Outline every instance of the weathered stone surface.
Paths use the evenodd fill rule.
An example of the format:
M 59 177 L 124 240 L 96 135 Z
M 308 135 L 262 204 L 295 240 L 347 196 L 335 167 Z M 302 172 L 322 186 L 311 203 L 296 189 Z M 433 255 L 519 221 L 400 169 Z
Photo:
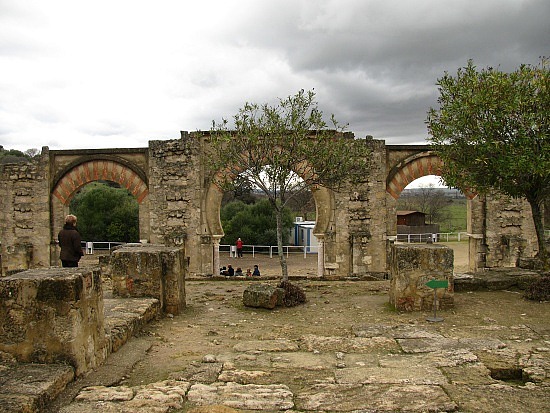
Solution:
M 34 412 L 44 408 L 50 402 L 56 398 L 69 382 L 73 381 L 74 375 L 74 371 L 72 367 L 65 365 L 43 364 L 16 364 L 0 370 L 0 412 Z
M 395 340 L 387 337 L 374 337 L 370 338 L 358 337 L 327 337 L 311 335 L 302 336 L 301 343 L 301 348 L 307 351 L 315 351 L 324 352 L 331 351 L 364 353 L 377 352 L 399 352 L 400 349 Z
M 468 386 L 475 385 L 490 385 L 498 382 L 491 377 L 491 371 L 486 366 L 481 363 L 473 363 L 471 364 L 464 364 L 456 366 L 442 367 L 441 370 L 450 383 L 454 385 Z
M 138 331 L 162 313 L 159 300 L 151 298 L 127 298 L 123 299 L 117 298 L 108 298 L 104 300 L 104 308 L 109 317 L 105 317 L 105 331 L 108 338 L 109 353 L 115 352 L 123 345 Z
M 214 363 L 194 363 L 190 365 L 184 370 L 178 372 L 174 372 L 169 375 L 169 378 L 175 380 L 181 380 L 193 383 L 199 382 L 206 383 L 210 383 L 218 381 L 218 377 L 222 370 L 223 364 L 218 362 Z
M 440 280 L 448 282 L 448 288 L 439 288 L 435 290 L 437 297 L 437 309 L 454 307 L 453 292 L 453 249 L 439 245 L 393 244 L 392 249 L 391 276 L 389 296 L 390 304 L 400 311 L 417 311 L 434 309 L 434 289 L 430 288 L 425 285 L 430 280 Z
M 402 325 L 370 324 L 372 325 L 363 325 L 353 326 L 352 330 L 355 336 L 360 337 L 378 337 L 401 338 L 435 338 L 442 337 L 441 334 L 430 332 L 416 326 Z
M 267 340 L 247 341 L 238 343 L 233 347 L 235 351 L 240 352 L 260 351 L 273 352 L 298 351 L 299 347 L 297 343 L 293 341 L 285 339 L 278 339 L 274 340 Z
M 221 404 L 234 408 L 240 409 L 261 410 L 287 410 L 294 407 L 293 394 L 286 385 L 280 385 L 276 384 L 268 385 L 252 385 L 254 384 L 243 385 L 235 383 L 214 383 L 210 385 L 196 384 L 191 386 L 187 396 L 189 401 L 198 405 Z
M 305 352 L 295 352 L 293 353 L 279 353 L 270 355 L 271 367 L 277 369 L 297 369 L 303 371 L 319 371 L 335 367 L 336 361 L 336 356 L 333 354 Z
M 473 274 L 455 274 L 454 284 L 456 292 L 486 290 L 500 290 L 513 288 L 517 288 L 523 290 L 527 288 L 530 284 L 540 278 L 540 274 L 533 271 L 517 268 L 498 268 L 496 269 L 490 269 Z
M 134 397 L 134 393 L 133 389 L 125 386 L 116 386 L 112 387 L 100 386 L 93 386 L 82 389 L 75 399 L 75 400 L 80 402 L 101 401 L 114 401 L 118 402 L 123 401 L 129 401 Z
M 344 412 L 354 411 L 363 412 L 392 412 L 396 411 L 411 412 L 441 412 L 454 411 L 458 406 L 451 400 L 439 386 L 417 385 L 368 385 L 346 384 L 327 384 L 315 386 L 295 396 L 297 410 Z
M 243 291 L 243 304 L 248 307 L 264 308 L 271 309 L 275 308 L 275 307 L 282 298 L 283 292 L 275 286 L 267 284 L 251 284 Z
M 208 406 L 201 406 L 189 409 L 187 413 L 239 413 L 239 411 L 235 409 L 226 406 L 220 405 L 210 405 Z
M 241 384 L 257 384 L 259 380 L 267 378 L 270 374 L 269 372 L 256 370 L 238 370 L 224 370 L 219 376 L 219 381 L 226 382 L 233 382 Z
M 67 362 L 75 367 L 76 374 L 80 375 L 104 361 L 107 352 L 104 325 L 103 292 L 99 270 L 91 268 L 50 268 L 24 271 L 10 276 L 0 278 L 0 350 L 13 354 L 19 361 L 45 363 Z
M 113 282 L 113 295 L 123 297 L 151 297 L 159 300 L 163 311 L 175 315 L 180 313 L 185 307 L 185 277 L 187 270 L 184 248 L 180 247 L 168 247 L 160 245 L 146 244 L 138 244 L 133 246 L 125 246 L 114 251 L 111 258 L 111 275 Z
M 131 388 L 124 386 L 113 387 L 95 386 L 83 389 L 75 399 L 77 402 L 61 409 L 60 412 L 67 413 L 83 413 L 92 412 L 100 406 L 102 411 L 122 413 L 130 412 L 161 413 L 167 412 L 182 408 L 187 391 L 189 390 L 190 384 L 186 382 L 168 380 L 163 382 L 153 383 L 148 385 Z
M 445 389 L 451 398 L 460 400 L 460 405 L 461 411 L 467 412 L 486 413 L 493 413 L 497 411 L 500 413 L 535 412 L 547 412 L 550 405 L 550 392 L 547 387 L 538 388 L 534 386 L 511 386 L 503 384 L 494 384 L 487 386 L 478 386 L 474 385 L 462 386 L 446 386 Z M 498 406 L 498 410 L 495 409 L 495 405 Z
M 437 368 L 430 366 L 417 365 L 415 366 L 410 366 L 406 369 L 399 369 L 383 367 L 363 367 L 343 368 L 335 371 L 335 375 L 336 383 L 341 384 L 404 384 L 427 385 L 441 385 L 447 383 L 447 380 Z
M 483 338 L 478 339 L 474 338 L 462 338 L 458 339 L 452 338 L 439 338 L 435 339 L 397 339 L 397 341 L 405 353 L 419 353 L 434 352 L 456 350 L 476 350 L 501 349 L 507 347 L 504 343 L 497 339 Z

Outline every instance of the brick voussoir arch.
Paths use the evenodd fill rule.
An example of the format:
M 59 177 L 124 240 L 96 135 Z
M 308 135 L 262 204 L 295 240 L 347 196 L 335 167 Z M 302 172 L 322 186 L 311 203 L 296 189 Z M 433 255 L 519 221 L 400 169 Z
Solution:
M 386 183 L 386 190 L 394 199 L 398 199 L 401 193 L 406 186 L 415 180 L 424 176 L 431 175 L 441 176 L 442 160 L 433 151 L 428 151 L 411 156 L 405 159 L 392 168 L 388 176 Z M 464 189 L 463 192 L 467 198 L 472 199 L 478 194 Z
M 130 167 L 127 163 L 119 159 L 98 158 L 77 161 L 77 162 L 68 166 L 58 177 L 54 183 L 52 194 L 64 204 L 68 205 L 72 197 L 80 188 L 89 183 L 94 181 L 101 180 L 112 181 L 118 183 L 125 188 L 136 197 L 138 203 L 142 202 L 148 194 L 148 187 L 145 174 L 138 170 L 134 167 Z

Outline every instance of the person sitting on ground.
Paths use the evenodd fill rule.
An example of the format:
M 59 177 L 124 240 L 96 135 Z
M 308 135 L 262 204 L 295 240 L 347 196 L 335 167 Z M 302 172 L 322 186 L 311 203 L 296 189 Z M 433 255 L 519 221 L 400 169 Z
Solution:
M 237 267 L 236 272 L 235 270 L 235 275 L 238 276 L 243 276 L 243 273 L 241 267 Z
M 220 268 L 220 275 L 228 275 L 227 269 L 224 265 L 224 267 Z
M 252 276 L 252 274 L 250 268 L 247 268 L 246 275 L 247 277 Z
M 227 275 L 232 277 L 233 276 L 235 275 L 235 271 L 231 264 L 228 264 L 227 273 L 228 273 Z
M 259 265 L 254 265 L 254 269 L 252 275 L 255 276 L 260 276 L 260 272 L 258 266 Z

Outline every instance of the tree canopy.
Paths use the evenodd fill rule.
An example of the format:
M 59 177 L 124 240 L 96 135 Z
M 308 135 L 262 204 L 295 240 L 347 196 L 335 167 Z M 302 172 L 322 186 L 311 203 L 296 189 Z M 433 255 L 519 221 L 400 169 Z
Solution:
M 30 161 L 33 157 L 39 154 L 39 151 L 36 149 L 29 149 L 24 152 L 18 150 L 12 149 L 8 150 L 4 149 L 2 145 L 0 145 L 0 164 L 17 163 L 22 163 Z
M 277 105 L 246 103 L 234 117 L 234 127 L 225 118 L 219 123 L 214 122 L 210 132 L 210 138 L 212 153 L 207 160 L 211 169 L 213 181 L 224 189 L 230 189 L 234 178 L 240 175 L 265 194 L 274 209 L 277 223 L 277 242 L 283 279 L 288 279 L 286 262 L 282 249 L 282 212 L 288 201 L 309 188 L 313 191 L 320 186 L 337 190 L 347 182 L 359 181 L 365 176 L 369 161 L 370 148 L 365 139 L 354 139 L 353 134 L 344 132 L 345 127 L 340 126 L 332 115 L 329 128 L 318 105 L 313 91 L 300 90 L 297 94 L 280 100 Z
M 276 223 L 275 212 L 268 200 L 264 198 L 253 204 L 246 204 L 241 201 L 234 201 L 227 204 L 221 210 L 221 219 L 225 234 L 221 243 L 233 245 L 239 236 L 245 244 L 260 245 L 277 245 Z M 293 222 L 292 215 L 289 209 L 285 209 L 283 213 L 283 231 L 288 232 L 292 226 Z
M 72 199 L 70 206 L 70 211 L 78 217 L 78 228 L 84 241 L 93 241 L 139 242 L 139 207 L 135 197 L 124 188 L 113 187 L 103 183 L 95 182 L 87 185 Z
M 541 208 L 550 191 L 550 82 L 548 61 L 543 58 L 538 66 L 522 65 L 515 71 L 508 73 L 490 67 L 478 70 L 471 60 L 453 76 L 448 73 L 438 80 L 440 109 L 431 108 L 428 113 L 427 124 L 430 135 L 428 139 L 443 162 L 442 176 L 449 185 L 480 193 L 495 190 L 515 198 L 525 198 L 530 204 L 537 233 L 540 257 L 546 258 Z

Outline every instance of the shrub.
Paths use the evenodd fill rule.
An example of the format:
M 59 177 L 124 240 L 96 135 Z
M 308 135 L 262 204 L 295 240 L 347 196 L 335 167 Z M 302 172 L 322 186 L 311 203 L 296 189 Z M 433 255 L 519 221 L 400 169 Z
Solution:
M 284 294 L 283 303 L 286 307 L 290 307 L 298 305 L 306 302 L 307 301 L 305 292 L 302 288 L 291 283 L 287 281 L 282 281 L 277 287 L 284 290 Z
M 527 288 L 524 293 L 524 297 L 530 300 L 541 301 L 550 301 L 550 274 L 545 274 L 540 278 L 532 283 Z

